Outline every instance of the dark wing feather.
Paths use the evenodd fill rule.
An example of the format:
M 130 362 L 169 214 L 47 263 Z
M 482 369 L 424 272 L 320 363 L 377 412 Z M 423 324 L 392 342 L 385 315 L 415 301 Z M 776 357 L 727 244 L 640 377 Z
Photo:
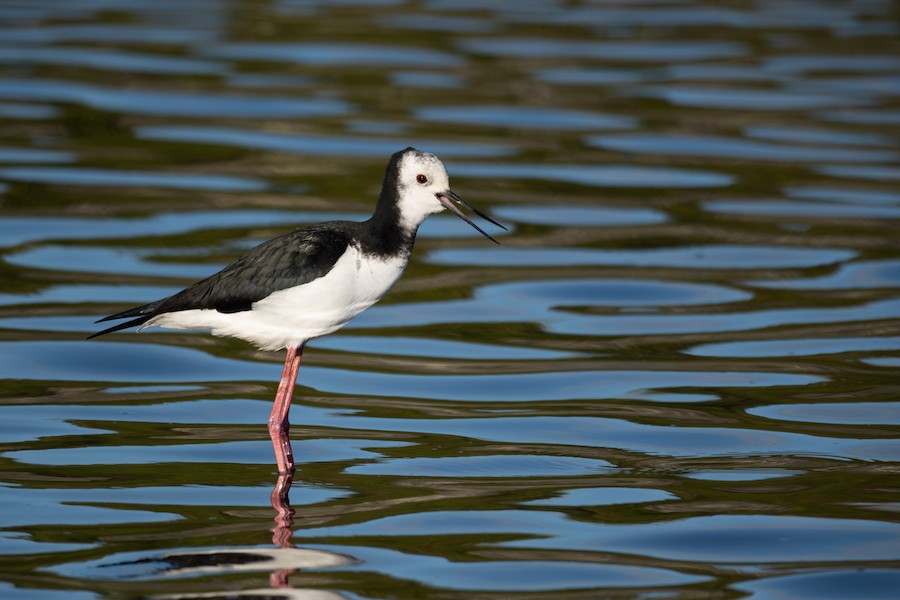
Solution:
M 105 317 L 97 322 L 134 317 L 133 319 L 91 335 L 88 339 L 142 324 L 160 314 L 195 309 L 214 309 L 224 313 L 232 313 L 250 310 L 253 304 L 277 291 L 310 282 L 326 274 L 346 251 L 350 238 L 348 226 L 357 224 L 330 222 L 302 228 L 272 239 L 258 246 L 217 273 L 167 298 Z

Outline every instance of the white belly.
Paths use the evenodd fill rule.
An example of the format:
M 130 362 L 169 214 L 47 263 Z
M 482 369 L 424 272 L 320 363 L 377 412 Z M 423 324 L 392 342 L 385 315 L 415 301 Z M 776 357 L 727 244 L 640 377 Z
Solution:
M 251 310 L 227 314 L 211 309 L 196 309 L 163 314 L 148 321 L 144 326 L 158 326 L 180 329 L 209 329 L 214 335 L 236 337 L 253 343 L 266 351 L 304 344 L 311 339 L 332 333 L 343 326 L 351 319 L 382 298 L 401 276 L 408 262 L 408 256 L 395 257 L 388 260 L 378 259 L 361 254 L 357 248 L 350 246 L 327 274 L 308 283 L 276 292 L 264 299 L 254 303 Z

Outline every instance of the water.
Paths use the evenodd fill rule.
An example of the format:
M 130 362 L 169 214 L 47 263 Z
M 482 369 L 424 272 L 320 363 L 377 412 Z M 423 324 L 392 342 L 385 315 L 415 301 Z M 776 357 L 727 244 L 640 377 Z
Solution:
M 900 584 L 897 370 L 900 366 L 899 79 L 896 9 L 888 2 L 625 3 L 530 1 L 164 2 L 9 0 L 0 8 L 0 597 L 19 599 L 272 597 L 317 599 L 408 598 L 893 598 Z M 84 341 L 99 316 L 173 293 L 263 240 L 301 224 L 370 213 L 388 155 L 411 144 L 443 156 L 457 192 L 510 227 L 497 248 L 452 216 L 433 217 L 423 226 L 409 270 L 393 292 L 341 332 L 308 346 L 292 415 L 297 475 L 278 479 L 265 425 L 283 356 L 199 333 L 153 330 Z

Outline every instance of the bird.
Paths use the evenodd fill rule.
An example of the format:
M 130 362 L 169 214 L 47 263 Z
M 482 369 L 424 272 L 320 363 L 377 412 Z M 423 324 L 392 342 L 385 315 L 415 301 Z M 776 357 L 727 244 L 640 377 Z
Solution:
M 242 339 L 266 351 L 286 350 L 285 361 L 268 424 L 279 474 L 293 473 L 295 466 L 289 436 L 289 413 L 304 348 L 310 340 L 333 333 L 383 297 L 401 277 L 408 265 L 419 226 L 429 215 L 449 210 L 496 244 L 500 243 L 470 219 L 460 207 L 505 230 L 509 230 L 471 205 L 451 190 L 447 171 L 438 156 L 409 147 L 390 156 L 373 215 L 367 221 L 330 221 L 304 226 L 262 243 L 212 275 L 168 297 L 101 318 L 95 322 L 129 319 L 90 335 L 88 339 L 134 327 L 139 331 L 150 326 L 177 329 L 206 330 L 215 335 Z

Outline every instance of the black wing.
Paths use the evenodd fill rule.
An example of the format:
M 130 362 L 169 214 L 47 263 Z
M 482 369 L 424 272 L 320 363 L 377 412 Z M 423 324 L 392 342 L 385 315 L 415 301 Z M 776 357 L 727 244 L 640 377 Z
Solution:
M 194 309 L 214 309 L 223 313 L 233 313 L 250 310 L 253 304 L 277 291 L 310 282 L 326 274 L 346 251 L 350 238 L 348 226 L 356 224 L 341 222 L 330 222 L 299 229 L 272 239 L 258 246 L 217 273 L 169 297 L 105 317 L 96 322 L 128 318 L 132 319 L 91 335 L 87 339 L 143 324 L 158 314 Z

